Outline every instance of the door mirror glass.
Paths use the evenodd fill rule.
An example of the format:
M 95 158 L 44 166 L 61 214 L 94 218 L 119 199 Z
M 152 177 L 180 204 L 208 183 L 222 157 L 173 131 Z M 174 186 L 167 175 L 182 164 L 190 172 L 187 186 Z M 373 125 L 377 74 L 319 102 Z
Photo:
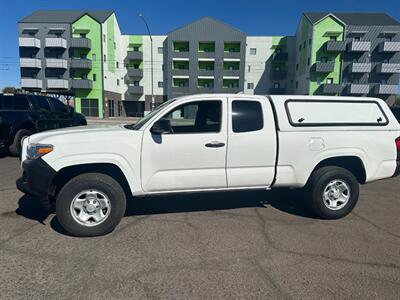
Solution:
M 154 124 L 150 130 L 151 133 L 154 134 L 158 134 L 171 133 L 172 131 L 171 123 L 169 119 L 163 118 L 154 123 Z

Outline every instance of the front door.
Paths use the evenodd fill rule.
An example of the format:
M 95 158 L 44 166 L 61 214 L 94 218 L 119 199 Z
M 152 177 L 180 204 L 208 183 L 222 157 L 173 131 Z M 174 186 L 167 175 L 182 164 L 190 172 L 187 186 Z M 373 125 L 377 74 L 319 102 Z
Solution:
M 149 126 L 145 129 L 142 147 L 142 166 L 141 170 L 142 188 L 147 192 L 161 192 L 189 190 L 227 188 L 226 175 L 227 120 L 226 113 L 227 99 L 218 99 L 212 100 L 189 100 L 183 104 L 175 105 L 161 117 L 170 120 L 173 132 L 165 134 L 157 135 L 151 133 Z
M 229 188 L 259 187 L 268 187 L 272 184 L 275 174 L 275 170 L 277 146 L 275 126 L 271 104 L 266 100 L 261 100 L 249 97 L 249 99 L 242 99 L 229 98 L 229 106 L 231 113 L 229 120 L 228 136 L 227 173 L 227 184 Z

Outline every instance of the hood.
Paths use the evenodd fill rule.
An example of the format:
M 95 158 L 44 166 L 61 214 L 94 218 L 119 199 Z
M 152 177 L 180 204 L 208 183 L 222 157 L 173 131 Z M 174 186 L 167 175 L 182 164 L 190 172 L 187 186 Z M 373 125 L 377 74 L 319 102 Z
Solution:
M 92 137 L 106 136 L 110 134 L 114 134 L 118 132 L 132 131 L 125 128 L 121 125 L 108 125 L 104 124 L 102 125 L 94 125 L 84 126 L 70 127 L 52 130 L 41 132 L 33 135 L 29 137 L 29 143 L 51 143 L 52 140 L 57 140 L 61 139 L 65 141 L 67 140 L 76 140 L 74 141 L 82 140 L 83 137 L 90 139 Z

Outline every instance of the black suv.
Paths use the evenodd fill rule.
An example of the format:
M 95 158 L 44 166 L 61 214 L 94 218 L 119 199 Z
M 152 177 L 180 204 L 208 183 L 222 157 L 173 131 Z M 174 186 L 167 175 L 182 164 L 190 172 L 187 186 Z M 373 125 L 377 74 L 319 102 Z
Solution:
M 394 115 L 399 122 L 400 124 L 400 107 L 391 107 L 391 109 Z
M 0 94 L 0 144 L 7 147 L 12 155 L 18 155 L 20 151 L 22 138 L 37 132 L 53 129 L 74 126 L 87 125 L 86 119 L 82 114 L 74 112 L 73 108 L 64 104 L 58 99 L 46 96 L 19 94 Z

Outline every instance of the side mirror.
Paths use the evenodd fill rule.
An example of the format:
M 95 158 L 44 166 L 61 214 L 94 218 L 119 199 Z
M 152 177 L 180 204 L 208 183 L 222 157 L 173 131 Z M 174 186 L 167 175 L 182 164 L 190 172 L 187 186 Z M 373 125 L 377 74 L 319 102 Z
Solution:
M 155 123 L 154 124 L 150 130 L 150 131 L 152 134 L 156 134 L 171 133 L 172 131 L 171 123 L 169 119 L 162 118 Z

